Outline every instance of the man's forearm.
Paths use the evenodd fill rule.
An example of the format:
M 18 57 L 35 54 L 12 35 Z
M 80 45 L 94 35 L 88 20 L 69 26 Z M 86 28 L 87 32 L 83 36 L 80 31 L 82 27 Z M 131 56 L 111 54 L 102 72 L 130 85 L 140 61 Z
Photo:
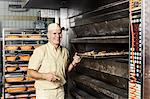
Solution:
M 68 68 L 68 72 L 69 72 L 77 65 L 72 63 L 71 63 Z
M 68 66 L 68 72 L 70 72 L 75 66 L 76 68 L 76 66 L 81 60 L 80 56 L 76 55 L 78 54 L 76 52 L 75 55 L 74 55 L 72 63 Z
M 44 78 L 43 79 L 43 74 L 31 69 L 29 69 L 27 73 L 29 74 L 27 75 L 37 80 L 41 80 L 39 79 L 43 80 Z

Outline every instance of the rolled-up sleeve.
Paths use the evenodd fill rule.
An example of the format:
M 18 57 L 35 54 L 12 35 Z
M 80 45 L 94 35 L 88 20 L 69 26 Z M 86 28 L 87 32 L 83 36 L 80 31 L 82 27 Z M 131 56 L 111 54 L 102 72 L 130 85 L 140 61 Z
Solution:
M 67 51 L 67 61 L 69 65 L 70 63 L 70 55 L 68 49 Z
M 28 69 L 39 70 L 40 67 L 43 59 L 44 57 L 44 52 L 43 47 L 38 47 L 40 48 L 35 49 L 31 57 L 30 58 L 28 66 Z

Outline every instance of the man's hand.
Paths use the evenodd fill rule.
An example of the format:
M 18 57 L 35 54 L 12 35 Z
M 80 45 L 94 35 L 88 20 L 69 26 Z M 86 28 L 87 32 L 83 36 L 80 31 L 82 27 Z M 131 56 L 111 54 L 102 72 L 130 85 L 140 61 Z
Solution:
M 76 66 L 76 64 L 78 64 L 81 60 L 80 56 L 76 55 L 78 54 L 76 52 L 73 58 L 72 65 Z
M 42 73 L 42 78 L 48 81 L 53 82 L 59 81 L 61 79 L 59 77 L 52 73 L 44 73 L 43 75 Z
M 70 72 L 81 60 L 80 56 L 76 55 L 78 54 L 76 52 L 75 55 L 74 55 L 72 63 L 70 64 L 68 68 L 68 72 Z

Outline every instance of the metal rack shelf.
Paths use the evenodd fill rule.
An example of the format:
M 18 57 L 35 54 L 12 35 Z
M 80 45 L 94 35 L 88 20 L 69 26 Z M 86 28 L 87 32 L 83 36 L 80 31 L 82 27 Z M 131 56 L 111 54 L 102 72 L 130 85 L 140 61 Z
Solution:
M 24 80 L 22 80 L 24 81 L 12 82 L 8 82 L 8 84 L 18 85 L 23 84 L 32 84 L 36 81 L 32 80 L 30 81 Z
M 33 46 L 39 45 L 39 46 L 43 44 L 7 44 L 4 46 L 12 46 L 10 45 L 18 46 L 22 46 L 26 45 Z M 12 49 L 12 51 L 13 51 L 13 50 Z
M 36 92 L 34 91 L 24 91 L 22 92 L 12 92 L 8 94 L 12 94 L 15 95 L 22 94 L 32 94 Z
M 126 58 L 120 58 L 115 60 L 116 62 L 125 63 L 129 63 L 129 60 Z
M 43 40 L 47 41 L 47 38 L 38 38 L 40 39 L 34 38 L 18 38 L 14 39 L 6 38 L 5 41 L 35 41 L 39 40 L 37 41 Z
M 32 50 L 12 50 L 14 51 L 10 50 L 4 50 L 6 51 L 19 52 L 27 52 L 34 51 L 34 49 L 30 49 Z
M 14 50 L 16 51 L 5 50 L 6 55 L 8 53 L 13 55 L 14 54 L 26 54 L 31 55 L 33 52 L 33 50 Z
M 29 66 L 27 65 L 29 60 L 22 60 L 18 57 L 23 55 L 27 55 L 31 56 L 31 53 L 32 55 L 34 49 L 38 46 L 42 46 L 41 45 L 46 43 L 47 41 L 47 39 L 46 34 L 41 33 L 39 29 L 37 32 L 39 32 L 35 34 L 34 32 L 37 30 L 33 29 L 17 29 L 5 28 L 7 29 L 3 29 L 3 57 L 11 56 L 15 55 L 15 57 L 16 57 L 14 61 L 7 61 L 4 57 L 3 62 L 3 72 L 4 76 L 3 77 L 3 81 L 6 85 L 3 89 L 4 97 L 5 98 L 9 98 L 9 96 L 16 98 L 17 95 L 28 94 L 28 96 L 29 98 L 31 94 L 35 94 L 35 91 L 31 91 L 15 92 L 5 92 L 5 88 L 12 87 L 13 87 L 13 85 L 26 85 L 25 87 L 31 83 L 33 87 L 34 80 L 26 80 L 25 78 L 27 74 L 27 71 L 24 71 L 19 68 L 19 66 L 24 65 Z M 5 78 L 10 77 L 15 77 L 20 76 L 24 77 L 24 79 L 23 81 L 11 82 L 7 82 L 6 83 Z M 18 66 L 16 67 L 18 68 L 14 71 L 12 71 L 10 72 L 5 70 L 7 64 L 14 65 Z M 31 46 L 31 49 L 27 50 L 22 50 L 21 47 L 23 46 Z M 17 46 L 17 49 L 15 50 L 11 50 L 5 48 L 11 46 Z M 11 38 L 11 36 L 17 36 L 17 38 Z M 39 36 L 38 38 L 34 37 L 32 36 Z M 9 94 L 8 97 L 4 95 Z M 8 85 L 12 85 L 10 86 L 7 86 L 7 83 Z M 33 37 L 30 37 L 31 36 Z
M 31 99 L 31 97 L 35 97 L 35 94 L 30 94 L 32 95 L 26 94 L 22 94 L 26 96 L 20 96 L 19 94 L 17 95 L 16 95 L 12 97 L 12 96 L 8 98 L 4 98 L 7 99 L 17 99 L 15 98 L 19 99 L 17 98 L 21 99 L 19 98 L 23 99 L 21 98 L 27 99 Z M 12 95 L 8 93 L 6 93 L 9 95 Z
M 118 55 L 114 56 L 81 56 L 81 58 L 86 58 L 99 59 L 105 59 L 118 58 L 124 58 L 129 56 L 127 55 Z
M 103 59 L 104 57 L 104 59 L 107 58 L 117 58 L 121 57 L 121 58 L 129 56 L 129 53 L 127 52 L 122 51 L 120 52 L 96 52 L 92 51 L 90 52 L 80 53 L 76 53 L 82 58 L 90 58 L 99 59 L 99 58 Z
M 5 61 L 6 64 L 27 64 L 29 62 L 27 61 Z
M 14 56 L 15 54 L 16 57 L 22 55 L 28 55 L 30 54 L 18 53 L 8 53 L 4 55 L 7 56 Z
M 18 73 L 25 73 L 23 74 L 27 73 L 27 71 L 17 70 L 16 71 L 10 72 L 6 71 L 5 74 Z
M 74 43 L 129 43 L 129 36 L 104 36 L 102 37 L 87 37 L 79 38 L 71 39 L 71 41 L 69 42 Z
M 38 35 L 43 36 L 47 36 L 47 34 L 42 34 L 38 33 L 36 34 L 6 34 L 5 36 L 15 35 L 18 36 L 34 36 L 32 35 L 40 36 Z

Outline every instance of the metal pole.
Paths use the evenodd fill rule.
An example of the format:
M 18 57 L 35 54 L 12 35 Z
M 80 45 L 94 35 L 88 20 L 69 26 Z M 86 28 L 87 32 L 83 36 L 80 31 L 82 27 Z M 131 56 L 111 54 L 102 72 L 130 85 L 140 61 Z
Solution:
M 144 74 L 143 81 L 144 81 L 143 85 L 144 83 L 143 88 L 143 99 L 150 99 L 150 1 L 148 0 L 142 0 L 142 21 L 143 25 L 142 23 L 143 38 L 143 48 L 144 54 L 143 52 L 143 57 L 144 71 L 143 69 Z

